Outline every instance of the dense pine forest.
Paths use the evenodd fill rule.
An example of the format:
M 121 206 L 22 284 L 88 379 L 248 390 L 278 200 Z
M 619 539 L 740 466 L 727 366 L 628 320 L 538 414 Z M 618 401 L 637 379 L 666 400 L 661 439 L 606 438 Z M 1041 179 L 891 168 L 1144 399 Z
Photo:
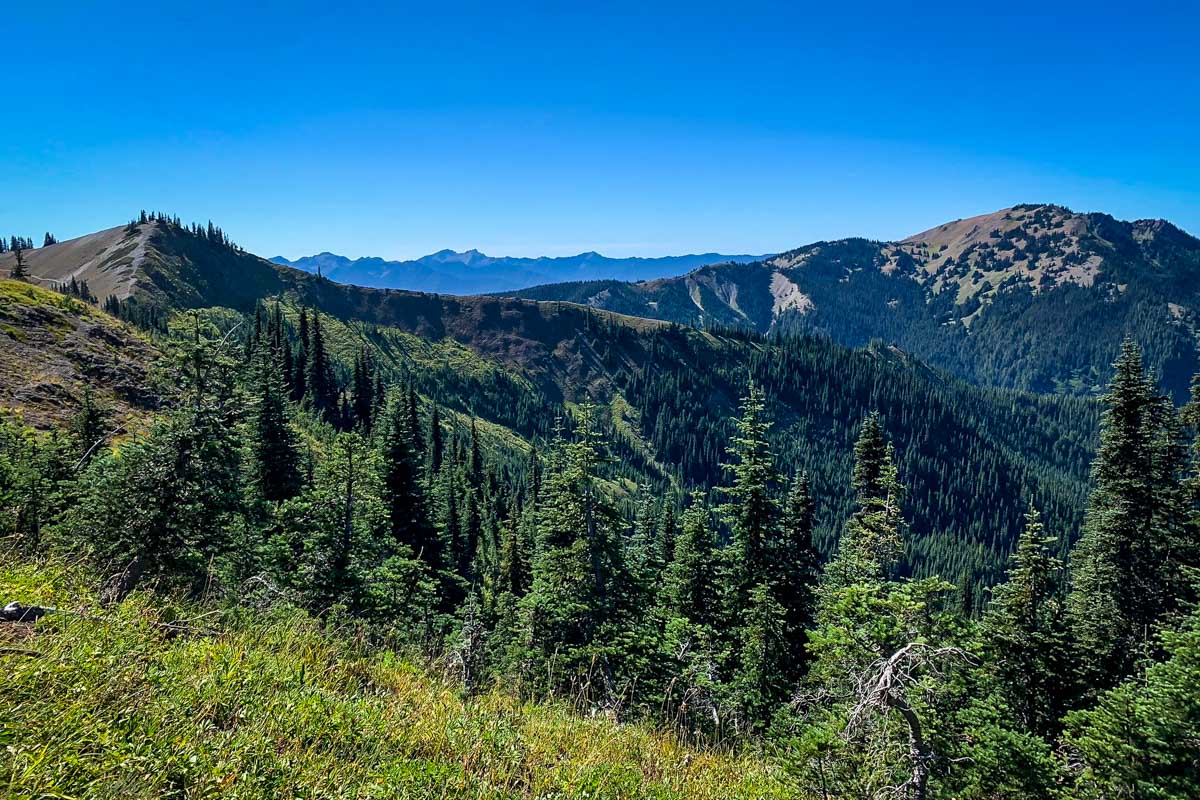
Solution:
M 1200 610 L 1200 382 L 1184 405 L 1165 395 L 1132 340 L 1122 346 L 1102 401 L 963 384 L 880 342 L 852 351 L 819 338 L 651 323 L 575 307 L 369 293 L 261 264 L 217 229 L 154 213 L 113 234 L 123 253 L 156 246 L 146 290 L 99 296 L 85 275 L 34 287 L 22 261 L 0 285 L 0 320 L 14 377 L 30 346 L 67 352 L 86 377 L 75 397 L 36 417 L 36 394 L 0 417 L 0 580 L 6 688 L 0 700 L 0 786 L 15 796 L 359 796 L 359 783 L 404 796 L 1071 798 L 1193 798 L 1200 790 Z M 538 760 L 547 736 L 574 743 L 561 774 Z M 434 742 L 429 727 L 479 726 Z M 499 343 L 502 319 L 517 320 L 519 336 Z M 164 240 L 183 254 L 172 272 Z M 111 352 L 144 366 L 109 366 Z M 388 306 L 417 307 L 416 323 Z M 610 765 L 596 773 L 573 757 Z M 288 756 L 270 767 L 266 747 Z

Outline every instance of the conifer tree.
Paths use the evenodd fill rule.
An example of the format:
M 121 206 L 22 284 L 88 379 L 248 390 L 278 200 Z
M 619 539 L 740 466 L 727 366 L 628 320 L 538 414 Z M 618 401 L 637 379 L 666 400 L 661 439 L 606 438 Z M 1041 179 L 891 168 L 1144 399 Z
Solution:
M 1157 798 L 1183 800 L 1200 796 L 1200 756 L 1196 733 L 1200 717 L 1200 612 L 1194 610 L 1173 630 L 1165 630 L 1159 635 L 1166 658 L 1149 666 L 1141 676 L 1129 680 L 1100 695 L 1094 707 L 1070 715 L 1066 740 L 1078 768 L 1073 797 L 1083 800 L 1108 800 L 1112 798 Z
M 292 399 L 296 402 L 302 402 L 306 397 L 308 391 L 307 385 L 309 329 L 307 307 L 301 306 L 298 325 L 298 340 L 293 365 L 291 371 L 293 379 L 291 390 Z
M 483 538 L 483 514 L 481 506 L 480 492 L 472 487 L 468 486 L 465 493 L 465 511 L 463 523 L 463 533 L 464 545 L 458 573 L 470 581 L 474 581 L 478 574 L 482 554 L 481 549 Z
M 678 524 L 674 496 L 667 499 L 660 515 L 660 520 L 657 530 L 657 543 L 655 556 L 658 563 L 665 567 L 671 563 L 674 558 L 676 541 L 678 537 Z
M 439 501 L 439 521 L 442 539 L 449 548 L 448 567 L 463 575 L 467 558 L 459 478 L 459 468 L 452 449 L 450 458 L 443 462 L 443 468 L 438 480 L 436 497 Z
M 79 467 L 83 467 L 98 454 L 98 450 L 107 434 L 107 411 L 96 404 L 94 394 L 90 386 L 85 386 L 79 410 L 72 420 L 70 431 L 75 447 Z
M 789 667 L 791 647 L 788 633 L 787 612 L 779 603 L 770 587 L 764 583 L 752 588 L 738 637 L 739 668 L 734 680 L 734 690 L 746 721 L 751 729 L 760 729 L 795 687 Z
M 413 455 L 419 459 L 424 456 L 425 448 L 425 440 L 422 429 L 420 415 L 419 402 L 416 390 L 411 381 L 407 387 L 405 394 L 405 407 L 407 418 L 407 423 Z
M 13 247 L 14 259 L 14 263 L 10 270 L 10 278 L 17 280 L 23 280 L 27 278 L 28 274 L 25 263 L 23 247 L 19 244 Z
M 337 400 L 338 394 L 331 363 L 326 352 L 319 312 L 314 310 L 310 327 L 310 335 L 307 350 L 307 362 L 305 379 L 307 395 L 311 406 L 321 417 L 330 422 L 336 422 L 340 413 Z
M 267 502 L 276 503 L 289 499 L 299 492 L 302 480 L 299 454 L 296 444 L 296 438 L 290 426 L 286 396 L 286 385 L 283 380 L 281 354 L 270 348 L 261 348 L 258 357 L 258 393 L 251 417 L 250 458 L 253 480 L 260 497 Z
M 394 396 L 388 408 L 381 448 L 382 492 L 392 539 L 399 545 L 407 546 L 415 557 L 427 563 L 434 573 L 446 567 L 443 543 L 430 522 L 428 503 L 420 479 L 420 469 L 416 455 L 413 451 L 405 406 L 401 397 Z
M 444 458 L 444 441 L 439 409 L 434 403 L 431 408 L 429 426 L 428 442 L 429 454 L 428 473 L 430 482 L 441 472 Z
M 352 432 L 336 434 L 329 457 L 321 462 L 312 491 L 305 494 L 304 513 L 296 522 L 303 547 L 298 568 L 293 576 L 297 592 L 315 611 L 324 612 L 338 604 L 352 613 L 365 614 L 378 600 L 372 598 L 373 576 L 386 561 L 390 550 L 385 533 L 386 514 L 381 501 L 377 469 L 362 437 Z M 387 571 L 393 579 L 399 579 L 400 565 L 394 560 Z M 376 594 L 385 587 L 376 587 Z
M 1178 606 L 1185 568 L 1195 565 L 1180 563 L 1180 553 L 1193 552 L 1194 531 L 1177 517 L 1182 514 L 1173 414 L 1154 398 L 1151 384 L 1143 373 L 1140 351 L 1127 340 L 1115 364 L 1101 426 L 1100 446 L 1093 464 L 1094 489 L 1089 500 L 1082 534 L 1071 555 L 1071 590 L 1068 600 L 1069 621 L 1084 685 L 1092 692 L 1107 688 L 1134 672 L 1136 662 L 1153 648 L 1153 635 L 1163 616 Z
M 366 432 L 370 432 L 373 424 L 373 409 L 375 394 L 375 368 L 369 353 L 365 350 L 361 350 L 356 354 L 352 376 L 353 403 L 351 410 L 352 424 L 359 427 Z
M 864 422 L 854 449 L 855 461 L 851 485 L 855 496 L 855 508 L 845 527 L 836 554 L 826 569 L 825 580 L 830 587 L 842 587 L 858 582 L 868 582 L 885 578 L 894 573 L 903 551 L 902 488 L 899 484 L 892 446 L 885 441 L 879 414 L 871 413 Z
M 372 391 L 372 424 L 373 428 L 380 418 L 386 413 L 387 399 L 387 391 L 381 369 L 375 369 Z
M 728 451 L 735 462 L 728 467 L 733 474 L 733 484 L 726 489 L 731 501 L 720 508 L 729 523 L 733 536 L 732 554 L 737 608 L 743 611 L 747 606 L 750 590 L 765 581 L 770 570 L 771 544 L 778 518 L 778 506 L 772 491 L 776 475 L 767 436 L 771 424 L 765 419 L 765 403 L 762 390 L 752 384 L 741 406 L 741 416 L 735 423 L 737 429 Z
M 470 424 L 469 454 L 467 464 L 468 479 L 472 488 L 477 490 L 483 486 L 483 471 L 484 467 L 481 447 L 475 418 L 472 416 Z
M 772 540 L 769 579 L 771 590 L 783 613 L 784 632 L 787 645 L 787 657 L 783 674 L 794 682 L 802 676 L 806 657 L 804 649 L 805 632 L 814 622 L 816 599 L 816 587 L 820 577 L 820 558 L 813 540 L 815 503 L 811 495 L 807 474 L 800 473 L 795 478 L 787 496 L 777 536 Z
M 530 570 L 529 555 L 521 532 L 522 526 L 520 520 L 510 517 L 501 530 L 497 573 L 498 577 L 496 584 L 497 591 L 507 593 L 518 599 L 528 593 L 530 586 Z
M 1046 536 L 1038 511 L 1031 506 L 1014 554 L 1007 581 L 996 588 L 981 625 L 984 642 L 997 690 L 1016 715 L 1020 726 L 1026 731 L 1050 738 L 1056 733 L 1068 699 L 1067 677 L 1071 668 L 1061 591 L 1063 575 L 1062 563 L 1053 555 L 1056 539 Z
M 603 653 L 602 632 L 614 616 L 618 594 L 614 585 L 623 571 L 616 510 L 598 484 L 598 471 L 603 457 L 590 406 L 584 408 L 578 422 L 577 441 L 560 443 L 537 510 L 537 546 L 530 592 L 522 602 L 533 657 L 544 665 L 553 659 L 559 672 L 550 678 L 552 687 L 596 669 L 607 672 L 612 668 Z
M 63 532 L 77 542 L 86 542 L 106 567 L 125 571 L 123 592 L 131 589 L 141 576 L 158 578 L 196 592 L 208 582 L 208 572 L 214 562 L 229 556 L 235 519 L 242 508 L 240 442 L 237 437 L 240 405 L 234 402 L 238 361 L 225 339 L 193 313 L 175 324 L 181 328 L 168 345 L 168 365 L 179 393 L 174 412 L 154 425 L 147 435 L 124 445 L 119 458 L 110 454 L 94 460 L 88 471 L 94 476 L 62 525 Z M 184 334 L 182 325 L 194 326 Z
M 681 530 L 674 549 L 674 556 L 664 576 L 663 587 L 664 604 L 669 615 L 685 618 L 695 624 L 716 626 L 718 619 L 715 598 L 718 594 L 717 542 L 711 519 L 711 512 L 704 492 L 697 490 L 691 494 L 691 501 L 683 516 Z
M 653 592 L 667 563 L 662 558 L 658 501 L 648 484 L 640 487 L 641 499 L 638 505 L 628 549 L 631 572 L 647 590 Z

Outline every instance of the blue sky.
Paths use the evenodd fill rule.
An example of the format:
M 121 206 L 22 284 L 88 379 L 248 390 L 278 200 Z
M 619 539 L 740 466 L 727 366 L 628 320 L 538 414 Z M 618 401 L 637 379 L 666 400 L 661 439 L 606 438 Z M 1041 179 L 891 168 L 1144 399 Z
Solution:
M 1055 202 L 1125 218 L 1164 217 L 1200 235 L 1200 12 L 1196 3 L 1080 4 L 889 4 L 445 3 L 364 5 L 206 3 L 196 8 L 68 2 L 14 4 L 6 9 L 0 87 L 7 112 L 0 126 L 0 231 L 40 237 L 47 229 L 64 238 L 123 223 L 142 206 L 216 222 L 254 253 L 294 257 L 326 249 L 353 256 L 413 257 L 445 247 L 508 255 L 558 255 L 594 249 L 611 255 L 779 251 L 818 239 L 855 235 L 894 239 L 952 219 L 1023 202 Z

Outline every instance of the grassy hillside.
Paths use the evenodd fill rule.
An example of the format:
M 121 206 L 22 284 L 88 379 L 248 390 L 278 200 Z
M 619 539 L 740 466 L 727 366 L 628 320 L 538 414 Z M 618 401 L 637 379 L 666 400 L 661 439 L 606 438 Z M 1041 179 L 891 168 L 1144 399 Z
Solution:
M 0 599 L 57 606 L 62 610 L 31 625 L 0 623 L 0 652 L 5 668 L 5 686 L 0 695 L 0 795 L 18 800 L 55 797 L 420 798 L 795 798 L 779 768 L 756 758 L 694 751 L 649 728 L 578 717 L 565 705 L 528 705 L 497 689 L 469 697 L 438 675 L 438 668 L 372 649 L 350 627 L 324 626 L 299 612 L 283 610 L 255 615 L 180 605 L 141 593 L 114 608 L 100 608 L 87 576 L 58 565 L 0 562 Z
M 149 379 L 150 367 L 159 354 L 147 336 L 80 300 L 23 282 L 0 278 L 0 402 L 0 407 L 17 413 L 29 424 L 44 428 L 68 418 L 79 407 L 86 387 L 94 391 L 96 401 L 113 407 L 120 419 L 152 408 L 156 401 Z

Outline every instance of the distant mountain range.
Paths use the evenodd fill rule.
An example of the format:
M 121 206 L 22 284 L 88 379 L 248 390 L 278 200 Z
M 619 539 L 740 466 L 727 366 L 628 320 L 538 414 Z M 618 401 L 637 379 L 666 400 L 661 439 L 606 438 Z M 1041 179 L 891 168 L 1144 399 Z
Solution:
M 855 348 L 876 339 L 896 345 L 927 363 L 979 384 L 1012 387 L 1044 393 L 1093 394 L 1102 389 L 1122 339 L 1129 335 L 1143 348 L 1147 365 L 1175 400 L 1185 400 L 1191 376 L 1200 370 L 1200 240 L 1163 220 L 1121 221 L 1103 213 L 1078 213 L 1057 205 L 1031 204 L 953 221 L 893 243 L 856 238 L 818 242 L 750 264 L 708 265 L 679 277 L 636 282 L 606 281 L 555 283 L 510 293 L 523 299 L 568 301 L 626 314 L 692 325 L 745 327 L 760 332 L 811 332 Z
M 762 255 L 730 255 L 711 253 L 661 257 L 611 258 L 592 251 L 563 257 L 493 257 L 473 249 L 463 252 L 446 249 L 414 260 L 391 261 L 376 257 L 353 259 L 327 252 L 292 260 L 279 256 L 269 259 L 275 263 L 323 275 L 339 282 L 375 288 L 394 288 L 426 292 L 465 295 L 504 292 L 540 284 L 610 279 L 624 281 L 637 281 L 680 274 L 709 264 L 754 262 L 767 257 Z

